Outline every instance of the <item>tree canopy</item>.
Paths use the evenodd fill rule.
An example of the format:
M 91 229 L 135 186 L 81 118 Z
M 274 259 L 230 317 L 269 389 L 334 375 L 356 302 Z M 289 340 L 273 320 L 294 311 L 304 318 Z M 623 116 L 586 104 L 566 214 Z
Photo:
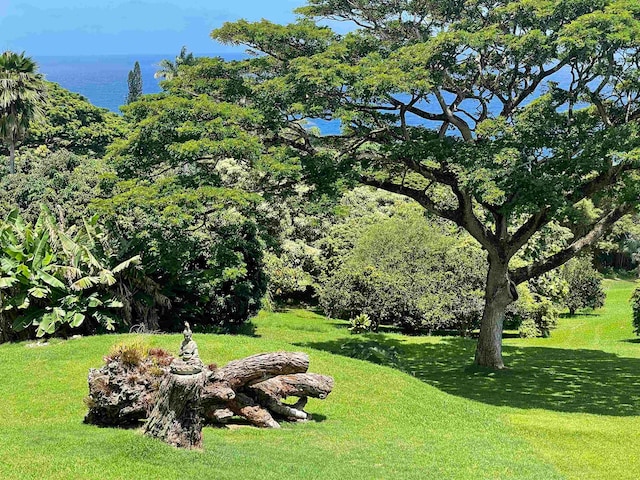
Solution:
M 484 310 L 476 356 L 477 364 L 502 369 L 501 342 L 505 308 L 518 297 L 514 286 L 558 267 L 603 235 L 619 219 L 636 208 L 639 196 L 640 42 L 640 4 L 629 0 L 506 0 L 502 2 L 447 0 L 432 3 L 419 0 L 312 0 L 298 11 L 300 20 L 284 27 L 267 21 L 227 23 L 211 35 L 224 43 L 246 45 L 255 56 L 244 63 L 243 83 L 251 90 L 251 104 L 271 120 L 277 139 L 297 150 L 303 161 L 330 164 L 349 178 L 415 199 L 430 213 L 449 220 L 467 230 L 486 251 L 489 263 Z M 566 230 L 566 241 L 558 248 L 549 248 L 528 263 L 512 262 L 517 253 L 539 238 L 540 230 L 553 223 Z M 340 135 L 320 135 L 304 126 L 306 121 L 340 121 Z M 348 23 L 348 33 L 341 34 L 324 25 L 326 21 Z

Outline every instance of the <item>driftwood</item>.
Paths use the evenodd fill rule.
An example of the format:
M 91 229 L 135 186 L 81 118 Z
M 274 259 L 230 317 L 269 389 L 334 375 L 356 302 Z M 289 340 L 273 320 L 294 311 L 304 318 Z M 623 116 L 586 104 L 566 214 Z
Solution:
M 308 420 L 312 417 L 303 410 L 309 397 L 324 399 L 332 391 L 334 382 L 331 377 L 316 374 L 298 373 L 299 374 L 277 376 L 249 386 L 248 389 L 259 401 L 273 412 L 290 420 Z M 291 396 L 300 398 L 295 405 L 282 404 L 283 400 Z
M 266 428 L 279 428 L 280 426 L 274 415 L 290 421 L 308 420 L 312 417 L 303 410 L 307 397 L 326 398 L 333 386 L 333 381 L 330 377 L 305 373 L 309 365 L 309 356 L 301 352 L 275 352 L 255 355 L 231 362 L 224 367 L 211 372 L 202 394 L 202 401 L 204 405 L 204 416 L 212 424 L 228 422 L 227 410 L 244 418 L 254 425 Z M 281 403 L 289 396 L 296 396 L 302 399 L 295 408 Z
M 242 417 L 252 425 L 265 428 L 280 428 L 280 421 L 308 421 L 312 416 L 304 410 L 309 398 L 325 399 L 332 390 L 334 382 L 331 377 L 307 372 L 309 365 L 309 356 L 301 352 L 279 352 L 259 354 L 233 361 L 221 368 L 206 368 L 200 360 L 197 348 L 187 323 L 179 358 L 173 359 L 163 352 L 163 362 L 153 359 L 145 359 L 136 367 L 121 368 L 118 358 L 110 359 L 108 365 L 99 370 L 91 370 L 89 377 L 90 394 L 86 401 L 90 409 L 84 422 L 108 426 L 134 426 L 147 417 L 143 432 L 177 447 L 188 448 L 202 448 L 202 423 L 224 425 L 236 417 Z M 133 396 L 123 386 L 129 385 L 132 377 L 144 377 L 136 368 L 143 372 L 153 372 L 153 381 L 144 380 L 136 386 Z M 283 403 L 290 396 L 298 399 L 295 404 Z M 167 357 L 171 363 L 167 368 Z

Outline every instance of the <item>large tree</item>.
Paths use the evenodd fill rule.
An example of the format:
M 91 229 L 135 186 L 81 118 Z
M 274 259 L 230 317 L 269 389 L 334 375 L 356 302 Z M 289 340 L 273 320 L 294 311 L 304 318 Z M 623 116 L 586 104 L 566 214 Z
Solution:
M 46 88 L 43 78 L 37 71 L 37 64 L 23 53 L 18 53 L 6 51 L 0 55 L 0 139 L 7 144 L 9 151 L 9 170 L 11 174 L 15 173 L 15 153 L 18 142 L 24 138 L 31 122 L 42 114 Z
M 361 182 L 414 198 L 428 211 L 466 229 L 485 248 L 489 265 L 485 295 L 485 305 L 475 359 L 478 365 L 503 369 L 502 332 L 505 309 L 517 296 L 516 285 L 557 268 L 600 237 L 622 216 L 634 210 L 638 203 L 640 91 L 640 3 L 629 0 L 310 0 L 296 23 L 284 27 L 267 21 L 227 23 L 211 35 L 224 43 L 247 45 L 257 55 L 247 62 L 245 81 L 253 90 L 250 98 L 264 114 L 273 116 L 274 136 L 297 149 L 305 162 L 334 165 L 358 178 Z M 567 240 L 551 249 L 540 248 L 540 232 L 553 223 L 570 230 Z M 303 126 L 303 121 L 340 120 L 341 134 L 320 136 Z M 539 254 L 530 263 L 513 262 L 519 252 L 534 245 Z M 324 25 L 348 24 L 341 34 Z
M 143 83 L 140 64 L 136 60 L 133 70 L 130 71 L 128 75 L 128 94 L 126 98 L 126 104 L 133 103 L 141 97 L 143 93 Z

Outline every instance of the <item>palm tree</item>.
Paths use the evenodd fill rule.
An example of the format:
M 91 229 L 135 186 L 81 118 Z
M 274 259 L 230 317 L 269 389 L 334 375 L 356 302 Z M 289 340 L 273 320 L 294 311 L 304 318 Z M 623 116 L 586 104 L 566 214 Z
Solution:
M 181 49 L 180 54 L 176 57 L 174 63 L 170 60 L 166 59 L 161 60 L 157 67 L 161 68 L 154 74 L 154 78 L 162 78 L 166 80 L 170 80 L 174 78 L 178 75 L 178 70 L 181 65 L 191 65 L 195 64 L 196 59 L 192 53 L 187 51 L 187 47 L 185 45 Z
M 15 173 L 15 152 L 18 142 L 24 138 L 31 122 L 43 115 L 43 106 L 45 99 L 46 86 L 42 75 L 37 72 L 37 64 L 29 57 L 25 56 L 24 52 L 19 54 L 11 51 L 6 51 L 0 55 L 0 139 L 8 145 L 10 156 L 9 169 L 11 174 Z

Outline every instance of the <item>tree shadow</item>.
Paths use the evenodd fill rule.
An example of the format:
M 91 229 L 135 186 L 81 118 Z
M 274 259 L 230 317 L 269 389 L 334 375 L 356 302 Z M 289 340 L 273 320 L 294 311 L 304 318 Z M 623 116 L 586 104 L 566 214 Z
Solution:
M 257 326 L 250 320 L 238 325 L 230 325 L 225 327 L 221 327 L 216 325 L 205 325 L 195 324 L 191 326 L 194 333 L 203 334 L 229 335 L 246 336 L 254 338 L 259 338 L 262 336 L 257 333 Z
M 571 314 L 568 312 L 564 312 L 559 314 L 560 319 L 561 318 L 576 319 L 582 317 L 600 317 L 600 314 L 596 313 L 591 310 L 587 310 L 589 311 L 579 311 L 573 314 Z
M 595 350 L 573 350 L 538 347 L 504 347 L 505 361 L 509 368 L 500 372 L 472 366 L 475 344 L 473 340 L 458 338 L 448 338 L 434 344 L 426 343 L 416 344 L 378 334 L 318 343 L 304 343 L 299 345 L 353 358 L 358 358 L 399 369 L 447 393 L 491 405 L 615 416 L 640 416 L 640 359 L 627 358 Z

